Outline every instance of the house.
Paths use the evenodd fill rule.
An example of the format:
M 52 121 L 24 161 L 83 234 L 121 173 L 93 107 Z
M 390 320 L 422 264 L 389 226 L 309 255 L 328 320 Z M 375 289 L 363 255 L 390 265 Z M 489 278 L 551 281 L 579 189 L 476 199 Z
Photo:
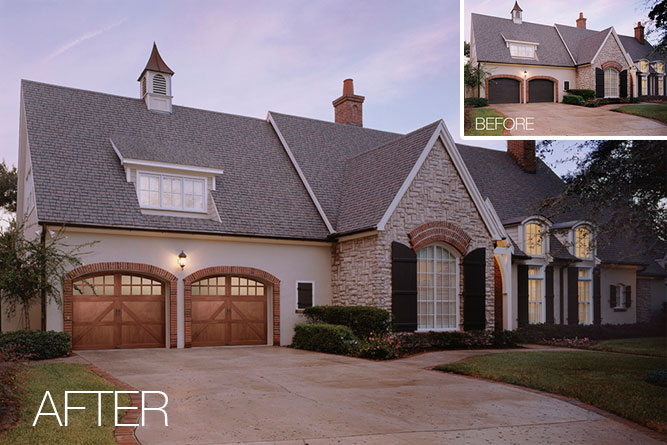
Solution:
M 481 66 L 490 74 L 480 89 L 480 97 L 486 97 L 492 103 L 561 102 L 568 89 L 593 89 L 597 98 L 621 98 L 666 95 L 664 76 L 666 56 L 657 52 L 650 43 L 645 40 L 643 25 L 639 21 L 634 29 L 634 36 L 620 35 L 612 26 L 600 31 L 588 29 L 586 25 L 587 19 L 580 13 L 575 26 L 538 24 L 524 21 L 521 8 L 516 1 L 508 19 L 473 13 L 471 17 L 471 64 Z
M 534 143 L 512 141 L 507 153 L 455 144 L 442 120 L 403 135 L 363 127 L 363 97 L 355 93 L 352 79 L 344 80 L 343 95 L 333 101 L 335 123 L 272 112 L 264 120 L 173 105 L 172 72 L 154 46 L 148 64 L 139 77 L 139 99 L 25 81 L 21 85 L 18 217 L 27 224 L 26 236 L 43 236 L 46 240 L 62 225 L 72 246 L 95 241 L 98 243 L 82 258 L 84 265 L 70 271 L 63 287 L 63 305 L 48 303 L 31 308 L 34 327 L 72 333 L 74 348 L 193 347 L 207 345 L 291 344 L 294 324 L 303 320 L 303 309 L 312 305 L 372 305 L 393 311 L 396 330 L 513 329 L 528 322 L 636 322 L 638 308 L 653 298 L 664 298 L 664 265 L 645 258 L 643 264 L 595 252 L 595 233 L 583 218 L 549 221 L 530 209 L 535 200 L 559 191 L 563 182 L 535 156 Z M 636 285 L 647 260 L 656 274 L 649 279 L 662 282 L 662 294 Z M 551 225 L 565 228 L 564 235 L 541 236 Z M 20 317 L 3 320 L 3 330 L 18 328 Z

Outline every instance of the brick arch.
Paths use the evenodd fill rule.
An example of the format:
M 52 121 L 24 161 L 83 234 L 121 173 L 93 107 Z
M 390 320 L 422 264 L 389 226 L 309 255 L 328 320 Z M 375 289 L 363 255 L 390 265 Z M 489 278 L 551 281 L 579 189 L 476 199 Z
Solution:
M 488 76 L 485 81 L 485 87 L 486 97 L 488 100 L 489 94 L 489 90 L 488 85 L 489 81 L 498 78 L 508 78 L 518 80 L 520 84 L 520 103 L 524 103 L 524 79 L 520 77 L 515 75 L 505 74 L 498 74 L 496 75 Z
M 423 224 L 411 231 L 408 235 L 412 247 L 415 252 L 427 245 L 437 242 L 444 242 L 454 247 L 461 255 L 465 255 L 468 251 L 471 240 L 471 238 L 463 229 L 456 225 L 445 221 L 435 221 Z
M 612 68 L 620 72 L 623 70 L 623 66 L 619 63 L 616 61 L 607 61 L 601 64 L 601 69 L 604 70 L 609 69 L 607 68 Z
M 549 76 L 539 76 L 533 76 L 525 80 L 527 81 L 526 85 L 529 86 L 530 81 L 538 79 L 544 79 L 552 81 L 554 84 L 554 99 L 557 104 L 559 97 L 559 82 L 556 78 Z M 526 102 L 529 102 L 529 87 L 527 87 L 526 90 Z
M 72 282 L 87 275 L 100 274 L 107 272 L 123 272 L 141 274 L 153 277 L 163 282 L 168 285 L 169 317 L 169 344 L 171 348 L 177 347 L 177 284 L 178 278 L 173 274 L 163 269 L 149 264 L 128 262 L 100 262 L 81 266 L 74 269 L 66 274 L 63 287 L 63 307 L 64 331 L 72 335 L 73 299 L 73 289 Z
M 268 283 L 272 286 L 272 308 L 273 320 L 272 332 L 273 336 L 272 341 L 272 345 L 280 345 L 280 280 L 273 275 L 260 269 L 242 266 L 215 266 L 197 270 L 183 279 L 184 287 L 184 323 L 185 347 L 191 347 L 192 337 L 192 295 L 191 286 L 193 282 L 212 276 L 225 275 L 232 275 L 243 276 L 259 280 Z

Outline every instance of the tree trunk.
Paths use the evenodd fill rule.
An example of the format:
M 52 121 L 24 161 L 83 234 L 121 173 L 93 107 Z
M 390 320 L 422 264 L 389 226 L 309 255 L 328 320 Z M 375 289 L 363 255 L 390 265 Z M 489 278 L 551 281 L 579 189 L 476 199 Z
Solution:
M 30 329 L 30 320 L 29 305 L 25 304 L 23 305 L 24 319 L 24 330 L 29 331 Z

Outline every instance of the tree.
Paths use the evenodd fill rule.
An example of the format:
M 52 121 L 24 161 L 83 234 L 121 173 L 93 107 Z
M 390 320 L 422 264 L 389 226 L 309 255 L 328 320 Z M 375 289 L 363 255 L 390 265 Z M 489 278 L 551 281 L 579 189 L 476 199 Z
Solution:
M 663 0 L 647 0 L 647 6 L 651 9 L 648 15 L 650 20 L 653 22 L 653 27 L 649 29 L 648 34 L 656 35 L 658 42 L 656 46 L 657 52 L 662 53 L 667 51 L 667 3 Z
M 473 66 L 469 60 L 464 66 L 464 84 L 469 87 L 473 89 L 478 89 L 480 85 L 484 83 L 486 79 L 491 73 L 486 71 L 481 65 Z
M 466 41 L 464 41 L 463 52 L 465 57 L 470 57 L 470 43 Z
M 6 164 L 4 160 L 0 165 L 0 205 L 10 212 L 16 212 L 17 186 L 17 170 L 15 166 L 10 169 Z
M 564 177 L 565 187 L 560 195 L 545 200 L 542 204 L 542 214 L 551 218 L 572 212 L 583 215 L 597 226 L 601 241 L 625 238 L 629 245 L 642 246 L 659 246 L 667 240 L 667 141 L 640 140 L 636 141 L 599 141 L 595 140 L 576 144 L 566 149 L 566 156 L 559 162 L 574 162 L 575 170 Z M 544 141 L 538 148 L 539 153 L 543 154 L 553 150 L 551 141 Z
M 65 243 L 64 228 L 60 230 L 47 240 L 45 236 L 28 239 L 24 236 L 27 228 L 13 219 L 10 223 L 8 228 L 0 234 L 0 298 L 6 306 L 6 312 L 8 316 L 14 315 L 18 306 L 23 312 L 24 329 L 30 330 L 30 321 L 29 308 L 36 302 L 40 300 L 43 294 L 47 296 L 49 300 L 61 305 L 61 291 L 65 276 L 68 270 L 82 264 L 78 256 L 85 255 L 84 249 L 95 243 L 70 246 Z

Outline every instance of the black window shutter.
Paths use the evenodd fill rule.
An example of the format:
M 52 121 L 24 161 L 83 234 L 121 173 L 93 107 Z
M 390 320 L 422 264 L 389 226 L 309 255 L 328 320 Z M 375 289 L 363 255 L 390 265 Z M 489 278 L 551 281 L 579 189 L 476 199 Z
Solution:
M 615 285 L 611 284 L 613 285 L 610 285 L 610 308 L 615 308 L 617 304 L 617 297 L 616 293 L 617 289 Z
M 518 318 L 518 325 L 521 327 L 528 325 L 528 299 L 529 295 L 528 276 L 528 265 L 517 265 L 518 280 L 517 285 L 518 304 L 517 308 Z
M 596 68 L 596 97 L 604 97 L 604 72 L 601 68 Z
M 627 70 L 623 70 L 620 74 L 620 97 L 624 98 L 627 97 L 627 78 L 628 74 Z
M 300 282 L 297 285 L 298 309 L 304 309 L 313 305 L 313 287 L 312 283 Z
M 578 267 L 568 267 L 568 325 L 579 324 L 578 315 Z
M 398 242 L 392 242 L 392 310 L 394 321 L 394 331 L 415 331 L 417 328 L 417 255 L 412 249 Z
M 555 320 L 554 315 L 554 293 L 553 266 L 547 266 L 545 272 L 545 277 L 546 293 L 545 297 L 546 307 L 546 323 L 554 324 Z
M 599 325 L 601 324 L 601 292 L 600 273 L 600 269 L 596 267 L 593 270 L 593 320 L 594 324 Z
M 632 299 L 632 290 L 630 285 L 629 285 L 625 287 L 625 304 L 627 308 L 630 308 L 631 307 Z
M 637 82 L 638 90 L 637 97 L 642 96 L 642 76 L 638 75 L 637 76 Z
M 463 260 L 464 274 L 464 330 L 483 330 L 486 326 L 486 312 L 485 307 L 486 285 L 486 278 L 485 274 L 486 270 L 486 248 L 479 248 L 472 251 L 465 256 Z

